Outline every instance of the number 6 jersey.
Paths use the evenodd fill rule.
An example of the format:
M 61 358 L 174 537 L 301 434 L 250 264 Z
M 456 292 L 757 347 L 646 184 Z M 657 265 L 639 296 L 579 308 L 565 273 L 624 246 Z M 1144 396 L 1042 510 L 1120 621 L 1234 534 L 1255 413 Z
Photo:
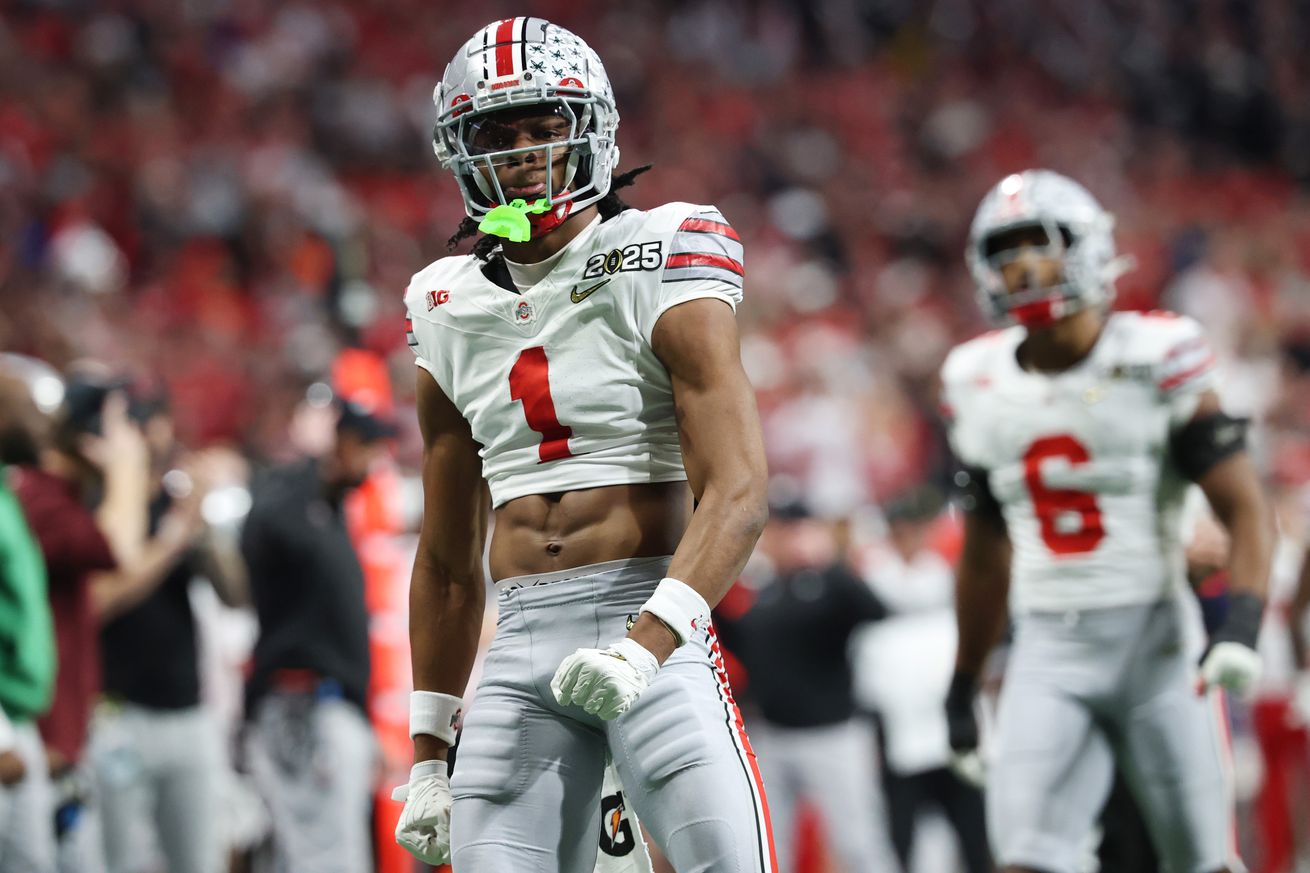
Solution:
M 1172 431 L 1192 418 L 1202 392 L 1212 386 L 1214 358 L 1197 322 L 1170 313 L 1112 313 L 1088 357 L 1067 371 L 1051 374 L 1024 371 L 1015 354 L 1027 331 L 1017 326 L 987 334 L 954 348 L 942 368 L 943 397 L 953 451 L 965 466 L 982 469 L 1002 510 L 1013 547 L 1010 605 L 1014 612 L 1084 609 L 1152 602 L 1185 582 L 1185 571 L 1180 532 L 1183 499 L 1189 484 L 1171 463 L 1168 445 Z
M 671 307 L 696 298 L 719 298 L 735 308 L 742 298 L 743 254 L 739 237 L 715 208 L 674 202 L 649 211 L 629 210 L 590 226 L 572 240 L 546 276 L 521 294 L 500 287 L 483 274 L 484 263 L 471 255 L 440 259 L 415 275 L 406 293 L 408 341 L 418 360 L 469 422 L 495 506 L 524 495 L 620 484 L 685 480 L 669 375 L 651 348 L 651 335 L 658 318 Z

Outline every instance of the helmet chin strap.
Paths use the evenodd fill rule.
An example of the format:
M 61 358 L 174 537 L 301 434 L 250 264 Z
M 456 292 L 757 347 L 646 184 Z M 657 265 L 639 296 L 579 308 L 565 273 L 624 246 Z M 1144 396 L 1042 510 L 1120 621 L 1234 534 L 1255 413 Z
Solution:
M 567 220 L 573 209 L 573 197 L 552 207 L 549 200 L 543 197 L 531 203 L 517 199 L 508 204 L 493 207 L 478 225 L 481 231 L 506 238 L 514 242 L 522 242 L 545 235 L 557 229 Z M 569 188 L 577 172 L 579 156 L 575 150 L 568 158 L 563 187 L 557 197 L 570 194 Z M 495 197 L 482 174 L 475 173 L 475 182 L 493 202 Z
M 1050 326 L 1068 316 L 1075 314 L 1085 308 L 1081 301 L 1063 294 L 1053 293 L 1015 306 L 1009 307 L 1007 311 L 1009 317 L 1016 323 L 1030 329 L 1038 329 Z
M 478 226 L 479 230 L 488 234 L 502 237 L 516 243 L 526 242 L 533 238 L 538 238 L 556 229 L 566 221 L 573 204 L 572 200 L 565 201 L 552 209 L 548 200 L 544 197 L 530 203 L 522 199 L 515 199 L 510 203 L 494 207 L 484 217 Z
M 528 215 L 528 220 L 531 226 L 531 234 L 533 238 L 539 238 L 559 228 L 568 218 L 572 210 L 574 200 L 570 199 L 545 212 Z M 567 194 L 567 189 L 560 193 Z
M 494 207 L 484 217 L 478 226 L 479 230 L 488 234 L 502 237 L 513 242 L 527 242 L 531 237 L 531 224 L 529 220 L 530 215 L 549 211 L 549 203 L 544 197 L 529 204 L 524 199 L 515 199 L 510 203 Z
M 486 233 L 503 237 L 515 242 L 523 242 L 530 238 L 539 238 L 559 228 L 569 217 L 573 208 L 572 197 L 552 208 L 544 197 L 530 204 L 518 199 L 492 208 L 479 225 L 479 229 Z M 568 148 L 563 181 L 559 194 L 553 197 L 568 195 L 577 175 L 585 146 Z M 483 172 L 473 172 L 473 181 L 482 194 L 494 203 L 501 196 L 498 183 L 494 186 Z M 575 123 L 575 130 L 588 130 L 594 112 L 589 104 Z M 550 147 L 546 147 L 547 162 L 546 173 L 553 176 L 553 164 L 556 159 Z M 495 170 L 488 163 L 488 172 L 494 174 Z
M 1009 309 L 1009 316 L 1017 323 L 1029 329 L 1039 329 L 1047 327 L 1060 320 L 1063 314 L 1060 299 L 1046 298 Z
M 573 199 L 571 198 L 550 209 L 527 215 L 531 230 L 531 238 L 539 238 L 559 228 L 570 216 L 573 206 Z M 573 148 L 568 153 L 563 183 L 558 196 L 564 196 L 570 194 L 570 188 L 576 176 L 581 155 L 579 149 Z M 551 172 L 549 165 L 546 171 Z M 590 112 L 588 107 L 588 118 Z

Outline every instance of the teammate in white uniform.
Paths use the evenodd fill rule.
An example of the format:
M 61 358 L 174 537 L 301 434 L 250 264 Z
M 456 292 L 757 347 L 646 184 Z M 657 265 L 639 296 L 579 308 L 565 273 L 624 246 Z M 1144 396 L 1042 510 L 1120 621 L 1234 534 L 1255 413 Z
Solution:
M 744 270 L 738 236 L 715 208 L 674 202 L 647 212 L 630 209 L 610 193 L 618 116 L 600 59 L 579 37 L 538 18 L 511 18 L 484 27 L 458 51 L 437 88 L 436 153 L 459 182 L 471 223 L 487 232 L 469 256 L 441 259 L 415 275 L 406 294 L 411 344 L 418 358 L 418 407 L 425 444 L 425 512 L 411 589 L 411 637 L 415 686 L 410 717 L 417 752 L 396 839 L 429 864 L 452 859 L 458 873 L 504 871 L 592 872 L 598 847 L 597 818 L 606 752 L 612 754 L 628 801 L 676 869 L 773 871 L 772 847 L 757 767 L 728 686 L 708 614 L 744 564 L 766 518 L 766 468 L 753 393 L 741 366 L 734 310 L 741 298 Z M 500 619 L 448 784 L 444 761 L 461 709 L 483 611 L 482 556 L 488 505 L 496 511 L 489 565 L 498 590 Z
M 1214 358 L 1196 322 L 1166 313 L 1110 313 L 1114 279 L 1123 268 L 1114 253 L 1111 218 L 1079 184 L 1040 169 L 1006 177 L 983 199 L 972 225 L 967 255 L 983 307 L 996 320 L 1013 324 L 954 348 L 941 371 L 951 443 L 964 469 L 966 528 L 958 581 L 959 652 L 947 708 L 953 748 L 964 756 L 978 745 L 972 698 L 983 659 L 1002 631 L 1008 603 L 1015 630 L 985 789 L 993 847 L 1006 872 L 1071 873 L 1109 790 L 1116 759 L 1125 771 L 1167 870 L 1177 873 L 1241 870 L 1234 849 L 1215 685 L 1244 691 L 1259 673 L 1256 643 L 1272 547 L 1271 517 L 1244 445 L 1244 423 L 1223 414 L 1212 386 Z M 1188 609 L 1179 513 L 1190 481 L 1198 484 L 1231 537 L 1232 598 L 1226 623 L 1211 640 L 1197 673 L 1200 645 L 1188 646 L 1196 611 Z

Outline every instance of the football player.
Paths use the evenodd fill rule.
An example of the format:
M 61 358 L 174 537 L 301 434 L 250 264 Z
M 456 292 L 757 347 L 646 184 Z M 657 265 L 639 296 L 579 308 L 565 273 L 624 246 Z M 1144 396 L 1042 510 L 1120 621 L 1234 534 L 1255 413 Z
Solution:
M 596 815 L 607 751 L 612 755 L 628 802 L 676 869 L 772 871 L 773 853 L 759 772 L 726 678 L 708 613 L 743 566 L 767 516 L 765 460 L 753 393 L 742 369 L 734 311 L 743 294 L 742 245 L 726 219 L 714 207 L 672 202 L 646 212 L 629 208 L 611 193 L 619 116 L 598 55 L 577 36 L 540 18 L 493 21 L 459 49 L 436 90 L 435 152 L 459 184 L 469 218 L 485 233 L 469 256 L 441 258 L 414 276 L 406 295 L 424 451 L 425 511 L 411 589 L 411 636 L 415 689 L 410 705 L 415 758 L 396 839 L 426 863 L 452 861 L 457 871 L 543 870 L 592 873 L 598 847 Z M 482 561 L 488 505 L 496 517 L 488 558 L 498 597 L 499 625 L 472 708 L 461 716 L 485 600 Z M 459 765 L 448 782 L 443 760 L 462 716 Z
M 957 581 L 958 656 L 947 706 L 952 745 L 962 755 L 978 745 L 972 695 L 985 656 L 1001 633 L 1008 603 L 1014 631 L 987 778 L 986 801 L 993 846 L 1005 872 L 1073 873 L 1079 852 L 1110 789 L 1116 760 L 1121 764 L 1166 868 L 1174 873 L 1212 873 L 1242 869 L 1234 851 L 1221 690 L 1245 691 L 1261 669 L 1255 649 L 1273 543 L 1271 516 L 1245 445 L 1245 423 L 1224 414 L 1214 390 L 1214 357 L 1197 323 L 1168 313 L 1110 312 L 1115 282 L 1125 263 L 1115 255 L 1111 217 L 1083 187 L 1059 174 L 1038 170 L 1006 177 L 985 196 L 972 223 L 966 257 L 987 315 L 1008 326 L 954 348 L 942 369 L 952 448 L 963 465 L 965 540 Z M 1197 483 L 1231 538 L 1228 616 L 1201 657 L 1199 618 L 1187 589 L 1179 517 L 1185 491 Z

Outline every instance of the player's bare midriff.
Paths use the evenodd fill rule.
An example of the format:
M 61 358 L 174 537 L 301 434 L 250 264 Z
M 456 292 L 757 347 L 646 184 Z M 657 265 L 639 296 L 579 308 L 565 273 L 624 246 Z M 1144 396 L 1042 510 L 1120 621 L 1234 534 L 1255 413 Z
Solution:
M 527 496 L 509 501 L 496 511 L 490 553 L 490 568 L 493 579 L 557 571 L 607 561 L 672 554 L 687 527 L 692 511 L 691 493 L 686 481 L 666 483 L 619 485 Z

